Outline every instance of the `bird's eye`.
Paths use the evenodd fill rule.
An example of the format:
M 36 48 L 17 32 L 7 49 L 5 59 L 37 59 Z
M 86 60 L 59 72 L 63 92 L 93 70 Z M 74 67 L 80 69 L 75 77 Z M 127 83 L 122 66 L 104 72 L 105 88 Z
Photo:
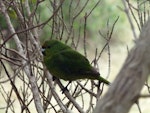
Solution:
M 45 48 L 51 48 L 51 46 L 49 45 Z

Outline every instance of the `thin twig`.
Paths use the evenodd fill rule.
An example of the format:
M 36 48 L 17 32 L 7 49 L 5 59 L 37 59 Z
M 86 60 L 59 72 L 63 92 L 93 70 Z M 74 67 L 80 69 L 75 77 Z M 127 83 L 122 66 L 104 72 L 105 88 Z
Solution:
M 129 21 L 132 31 L 133 35 L 135 40 L 137 40 L 137 34 L 136 34 L 134 26 L 131 18 L 129 13 L 129 9 L 127 7 L 126 3 L 127 1 L 126 0 L 122 0 L 122 2 L 124 6 L 126 15 L 127 15 Z

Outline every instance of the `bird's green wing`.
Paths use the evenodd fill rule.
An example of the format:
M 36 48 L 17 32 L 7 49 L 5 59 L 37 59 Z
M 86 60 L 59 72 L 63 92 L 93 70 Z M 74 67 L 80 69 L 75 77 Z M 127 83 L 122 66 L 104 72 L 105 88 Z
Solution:
M 84 56 L 77 52 L 73 50 L 65 50 L 67 51 L 63 51 L 58 53 L 54 55 L 49 59 L 47 59 L 47 66 L 51 73 L 55 75 L 53 76 L 57 76 L 56 77 L 68 80 L 72 80 L 88 78 L 93 79 L 97 79 L 99 75 L 99 73 L 93 69 L 93 68 L 90 64 L 89 62 Z

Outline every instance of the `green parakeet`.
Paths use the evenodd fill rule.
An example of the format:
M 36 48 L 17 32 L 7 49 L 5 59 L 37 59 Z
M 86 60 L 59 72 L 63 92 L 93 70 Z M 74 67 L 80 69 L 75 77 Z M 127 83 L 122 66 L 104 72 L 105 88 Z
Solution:
M 74 50 L 70 47 L 57 40 L 49 40 L 44 43 L 42 47 L 42 52 L 44 56 L 44 63 L 51 74 L 57 78 L 63 79 L 66 80 L 73 81 L 79 79 L 91 79 L 95 80 L 96 79 L 106 84 L 109 84 L 109 82 L 105 79 L 100 76 L 99 72 L 96 71 L 90 64 L 87 58 L 78 52 Z

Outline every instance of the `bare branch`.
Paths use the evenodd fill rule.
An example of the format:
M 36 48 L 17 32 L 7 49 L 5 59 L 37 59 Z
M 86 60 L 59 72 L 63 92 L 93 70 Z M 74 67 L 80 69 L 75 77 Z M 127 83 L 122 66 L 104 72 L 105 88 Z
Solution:
M 109 89 L 105 96 L 100 100 L 99 101 L 95 109 L 94 113 L 127 113 L 132 105 L 136 102 L 137 102 L 139 96 L 142 88 L 150 72 L 150 59 L 149 61 L 150 55 L 150 45 L 149 47 L 150 39 L 150 20 L 148 20 L 148 21 L 143 28 L 139 38 L 136 42 L 136 43 L 135 47 L 131 50 L 121 70 Z
M 31 85 L 33 95 L 35 104 L 36 106 L 37 111 L 41 113 L 45 113 L 44 112 L 40 98 L 38 89 L 35 77 L 32 75 L 29 65 L 26 65 L 24 68 L 24 70 L 28 77 Z M 11 33 L 11 34 L 15 34 L 16 33 L 14 28 L 10 20 L 10 18 L 7 12 L 6 13 L 6 8 L 2 0 L 0 0 L 0 4 L 1 10 L 5 18 L 9 29 Z M 24 51 L 23 49 L 20 41 L 17 35 L 14 35 L 13 38 L 14 39 L 18 50 L 20 54 L 24 57 L 26 57 L 25 53 L 24 55 Z M 22 63 L 23 65 L 27 63 L 25 60 L 22 60 Z
M 132 20 L 130 16 L 128 6 L 127 8 L 126 1 L 124 0 L 122 0 L 125 10 L 125 12 L 127 16 L 132 30 L 135 41 L 137 38 L 137 34 L 136 34 L 134 26 Z

